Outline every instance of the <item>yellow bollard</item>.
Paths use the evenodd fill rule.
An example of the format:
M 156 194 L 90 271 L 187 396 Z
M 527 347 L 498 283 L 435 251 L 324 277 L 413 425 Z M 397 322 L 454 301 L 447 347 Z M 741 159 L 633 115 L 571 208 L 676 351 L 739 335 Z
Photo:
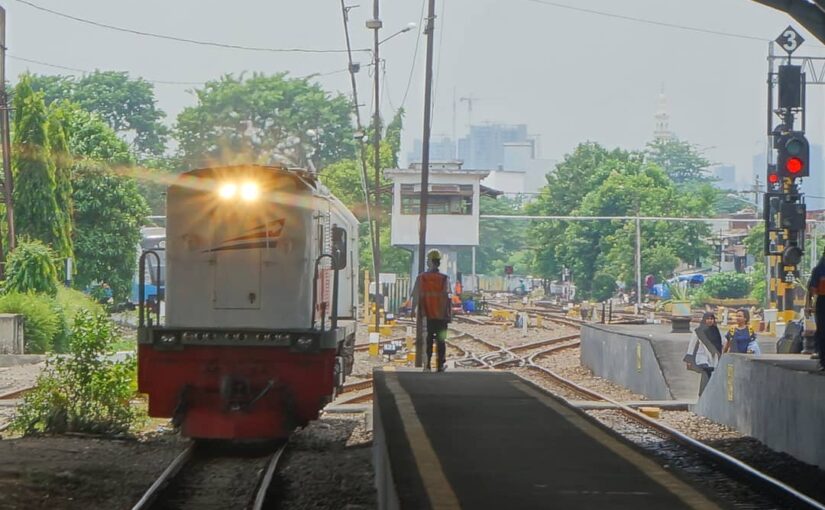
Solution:
M 542 316 L 538 315 L 536 317 L 536 327 L 539 328 L 543 327 L 543 320 Z
M 408 326 L 406 329 L 406 335 L 405 339 L 407 352 L 407 363 L 415 363 L 415 343 L 414 338 L 413 327 Z
M 377 332 L 369 334 L 369 353 L 370 357 L 377 358 L 379 355 L 379 342 L 380 334 Z

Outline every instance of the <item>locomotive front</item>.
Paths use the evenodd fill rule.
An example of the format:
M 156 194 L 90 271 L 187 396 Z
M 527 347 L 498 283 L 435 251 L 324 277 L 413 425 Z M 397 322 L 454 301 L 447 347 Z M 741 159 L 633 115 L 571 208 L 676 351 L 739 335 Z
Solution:
M 201 169 L 183 174 L 167 192 L 166 291 L 166 318 L 161 326 L 159 316 L 140 317 L 138 356 L 138 390 L 149 395 L 149 416 L 172 418 L 186 436 L 201 438 L 281 438 L 318 415 L 319 409 L 329 402 L 351 369 L 354 338 L 354 320 L 356 301 L 357 263 L 353 256 L 357 241 L 357 220 L 307 173 L 278 167 L 244 166 Z

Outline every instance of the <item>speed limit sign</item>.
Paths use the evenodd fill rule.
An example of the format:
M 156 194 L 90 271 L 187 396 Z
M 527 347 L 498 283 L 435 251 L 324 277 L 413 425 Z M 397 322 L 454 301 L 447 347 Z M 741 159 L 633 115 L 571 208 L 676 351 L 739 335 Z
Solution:
M 804 41 L 804 39 L 793 27 L 789 26 L 775 40 L 790 56 Z

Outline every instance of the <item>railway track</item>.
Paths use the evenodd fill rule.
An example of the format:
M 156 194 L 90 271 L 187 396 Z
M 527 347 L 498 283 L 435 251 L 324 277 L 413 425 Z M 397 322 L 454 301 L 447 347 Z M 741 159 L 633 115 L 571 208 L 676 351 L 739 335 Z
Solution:
M 32 384 L 28 386 L 13 389 L 0 394 L 0 406 L 4 408 L 2 414 L 0 417 L 0 432 L 4 432 L 11 427 L 13 411 L 17 404 L 15 401 L 20 399 L 35 388 Z
M 563 350 L 566 346 L 554 346 L 528 356 L 525 370 L 538 374 L 540 382 L 516 372 L 520 376 L 567 400 L 582 398 L 589 401 L 609 404 L 608 409 L 585 411 L 607 428 L 622 435 L 678 468 L 685 470 L 701 484 L 712 487 L 717 494 L 735 494 L 734 507 L 758 509 L 776 508 L 778 503 L 787 508 L 810 508 L 825 510 L 825 506 L 781 481 L 727 454 L 689 436 L 620 402 L 580 385 L 537 363 L 538 358 Z M 764 501 L 764 493 L 771 495 L 776 501 Z
M 260 510 L 273 504 L 269 491 L 287 445 L 286 441 L 275 448 L 262 449 L 258 447 L 230 445 L 204 442 L 193 442 L 172 461 L 132 508 L 134 510 L 230 509 L 234 508 Z

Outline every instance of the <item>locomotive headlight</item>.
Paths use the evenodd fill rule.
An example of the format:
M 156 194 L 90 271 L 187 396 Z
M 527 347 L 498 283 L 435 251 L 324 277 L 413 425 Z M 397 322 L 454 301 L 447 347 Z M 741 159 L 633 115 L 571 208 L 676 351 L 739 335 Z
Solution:
M 305 352 L 309 351 L 313 349 L 313 337 L 299 337 L 293 347 L 294 350 L 299 351 Z
M 225 183 L 220 186 L 218 190 L 218 194 L 222 199 L 227 200 L 233 198 L 236 194 L 238 190 L 236 184 L 232 183 Z
M 252 182 L 246 182 L 241 185 L 240 190 L 240 195 L 243 200 L 249 202 L 254 201 L 258 199 L 260 195 L 260 188 L 256 183 Z

